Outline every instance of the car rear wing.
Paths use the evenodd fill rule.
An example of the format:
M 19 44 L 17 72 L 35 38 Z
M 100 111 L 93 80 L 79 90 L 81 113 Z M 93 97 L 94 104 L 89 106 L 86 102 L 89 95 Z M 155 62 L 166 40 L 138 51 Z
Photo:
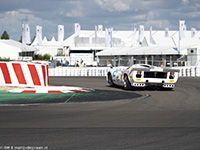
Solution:
M 180 72 L 180 70 L 179 69 L 169 68 L 165 68 L 157 67 L 159 68 L 154 68 L 148 67 L 150 68 L 144 67 L 139 68 L 141 67 L 135 67 L 137 68 L 132 68 L 129 74 L 130 74 L 134 71 L 142 71 L 155 72 L 153 71 L 160 72 Z
M 165 68 L 164 67 L 163 72 L 180 72 L 180 70 L 178 69 L 169 68 Z

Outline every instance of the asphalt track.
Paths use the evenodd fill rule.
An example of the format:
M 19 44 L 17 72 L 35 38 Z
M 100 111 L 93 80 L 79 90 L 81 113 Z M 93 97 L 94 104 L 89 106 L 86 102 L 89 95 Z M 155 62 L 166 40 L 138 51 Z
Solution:
M 104 150 L 117 149 L 137 149 L 141 150 L 158 149 L 166 150 L 173 149 L 200 149 L 200 78 L 180 78 L 173 91 L 159 91 L 155 90 L 135 91 L 125 91 L 121 88 L 113 88 L 106 85 L 105 78 L 65 77 L 50 77 L 50 85 L 67 85 L 93 88 L 97 91 L 108 91 L 109 96 L 113 94 L 116 98 L 116 93 L 122 97 L 133 93 L 136 97 L 114 100 L 87 102 L 55 103 L 51 104 L 34 105 L 0 106 L 0 149 L 54 149 L 59 150 L 74 149 L 89 150 L 100 149 Z M 96 93 L 94 100 L 99 97 Z M 142 95 L 141 99 L 135 95 Z

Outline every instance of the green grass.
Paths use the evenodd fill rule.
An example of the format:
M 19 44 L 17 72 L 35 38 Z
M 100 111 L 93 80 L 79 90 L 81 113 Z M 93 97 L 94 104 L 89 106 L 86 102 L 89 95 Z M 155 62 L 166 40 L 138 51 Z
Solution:
M 42 93 L 11 93 L 7 91 L 0 91 L 0 104 L 22 104 L 39 103 L 49 103 L 53 102 L 54 103 L 58 102 L 58 103 L 62 102 L 66 100 L 74 94 L 74 93 Z

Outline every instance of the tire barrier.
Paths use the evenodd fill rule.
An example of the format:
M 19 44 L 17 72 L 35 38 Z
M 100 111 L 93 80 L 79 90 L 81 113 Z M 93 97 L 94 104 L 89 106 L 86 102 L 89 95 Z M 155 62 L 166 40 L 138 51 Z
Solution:
M 47 64 L 41 64 L 29 62 L 23 62 L 15 61 L 7 62 L 1 61 L 0 64 L 0 86 L 7 86 L 26 87 L 46 87 L 49 85 L 48 66 Z

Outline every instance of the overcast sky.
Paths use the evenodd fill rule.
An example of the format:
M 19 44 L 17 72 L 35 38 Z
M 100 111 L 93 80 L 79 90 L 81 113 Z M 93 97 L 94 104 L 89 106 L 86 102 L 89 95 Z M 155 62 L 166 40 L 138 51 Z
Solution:
M 19 40 L 21 35 L 21 29 L 22 23 L 27 23 L 30 25 L 31 33 L 32 38 L 35 34 L 35 28 L 37 24 L 43 27 L 43 37 L 46 36 L 49 40 L 53 35 L 57 40 L 57 25 L 64 25 L 65 31 L 65 39 L 73 33 L 73 27 L 74 23 L 80 23 L 82 29 L 88 30 L 94 30 L 94 26 L 100 24 L 104 27 L 112 27 L 116 30 L 131 30 L 132 24 L 140 25 L 144 25 L 145 30 L 149 30 L 149 27 L 152 26 L 154 30 L 164 30 L 164 28 L 169 27 L 170 30 L 178 30 L 178 20 L 186 20 L 187 30 L 189 30 L 193 27 L 200 31 L 200 0 L 0 0 L 0 36 L 5 29 L 10 36 L 10 38 L 15 40 Z

